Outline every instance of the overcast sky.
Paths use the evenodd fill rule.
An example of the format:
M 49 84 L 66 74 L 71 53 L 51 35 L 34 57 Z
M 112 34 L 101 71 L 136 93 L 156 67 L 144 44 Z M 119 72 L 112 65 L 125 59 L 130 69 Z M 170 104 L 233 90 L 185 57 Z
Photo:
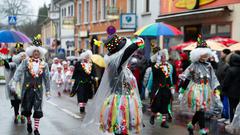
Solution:
M 43 5 L 45 2 L 48 7 L 48 4 L 52 1 L 50 0 L 29 0 L 31 3 L 31 7 L 34 7 L 34 14 L 37 15 L 38 11 L 39 8 L 43 6 Z
M 47 7 L 49 3 L 50 5 L 51 0 L 27 0 L 30 2 L 28 6 L 28 8 L 32 11 L 34 12 L 28 14 L 35 15 L 37 16 L 38 14 L 38 9 L 43 6 L 44 3 L 46 3 Z M 8 21 L 7 17 L 1 16 L 0 17 L 0 23 L 7 24 L 8 22 Z M 32 21 L 33 20 L 37 19 L 37 17 L 31 17 Z M 0 1 L 1 3 L 1 0 Z

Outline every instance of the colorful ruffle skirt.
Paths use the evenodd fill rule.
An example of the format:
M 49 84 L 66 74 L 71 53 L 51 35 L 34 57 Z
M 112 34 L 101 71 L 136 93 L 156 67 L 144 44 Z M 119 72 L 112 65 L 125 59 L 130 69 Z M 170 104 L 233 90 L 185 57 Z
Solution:
M 213 92 L 214 92 L 210 87 L 208 83 L 206 84 L 200 84 L 192 82 L 190 82 L 187 88 L 184 93 L 183 98 L 180 104 L 181 104 L 182 108 L 180 108 L 188 111 L 191 112 L 199 111 L 197 110 L 204 109 L 206 111 L 208 111 L 209 110 L 212 103 Z
M 123 134 L 139 134 L 141 130 L 142 124 L 141 126 L 142 120 L 142 107 L 140 99 L 135 96 L 127 95 L 122 95 L 112 94 L 107 98 L 102 106 L 100 116 L 100 129 L 104 131 L 105 132 L 106 131 L 110 133 Z

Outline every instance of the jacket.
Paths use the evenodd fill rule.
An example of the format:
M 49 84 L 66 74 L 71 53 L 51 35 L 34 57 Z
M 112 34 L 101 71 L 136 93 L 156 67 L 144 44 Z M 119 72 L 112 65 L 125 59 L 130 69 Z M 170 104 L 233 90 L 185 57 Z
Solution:
M 236 54 L 233 54 L 230 59 L 229 65 L 231 66 L 229 68 L 224 79 L 223 85 L 223 89 L 224 95 L 225 93 L 228 97 L 235 98 L 240 98 L 240 55 Z

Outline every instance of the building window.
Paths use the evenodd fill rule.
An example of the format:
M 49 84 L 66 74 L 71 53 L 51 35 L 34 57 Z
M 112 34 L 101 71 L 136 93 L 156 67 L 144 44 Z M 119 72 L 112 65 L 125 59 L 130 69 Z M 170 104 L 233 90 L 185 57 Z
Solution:
M 80 2 L 78 5 L 78 23 L 82 23 L 82 4 Z
M 112 7 L 116 7 L 116 0 L 111 0 L 111 5 Z
M 107 9 L 107 4 L 106 0 L 102 0 L 101 7 L 101 19 L 104 19 L 102 20 L 106 19 Z
M 135 0 L 128 0 L 128 12 L 131 13 L 135 13 Z
M 217 27 L 217 33 L 230 33 L 231 29 L 230 24 L 218 24 Z
M 216 25 L 214 24 L 210 24 L 208 25 L 203 25 L 202 27 L 202 31 L 203 35 L 207 35 L 216 34 Z
M 67 10 L 68 9 L 64 8 L 64 17 L 68 16 L 67 15 Z
M 72 7 L 68 6 L 68 16 L 71 16 L 71 8 Z
M 62 17 L 66 17 L 66 8 L 62 8 Z
M 93 0 L 93 6 L 92 10 L 93 16 L 93 21 L 99 20 L 98 19 L 98 0 Z
M 145 0 L 145 5 L 144 3 L 145 7 L 145 12 L 150 12 L 150 0 Z
M 89 21 L 89 11 L 90 13 L 89 6 L 89 1 L 86 1 L 85 6 L 85 22 L 88 23 Z
M 74 8 L 72 4 L 70 7 L 70 16 L 74 16 Z

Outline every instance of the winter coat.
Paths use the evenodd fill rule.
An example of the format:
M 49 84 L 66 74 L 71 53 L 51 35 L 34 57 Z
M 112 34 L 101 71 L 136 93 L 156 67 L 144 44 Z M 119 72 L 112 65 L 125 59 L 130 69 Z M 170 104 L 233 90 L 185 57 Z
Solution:
M 229 66 L 230 64 L 230 66 L 226 74 L 226 77 L 224 78 L 223 87 L 223 91 L 228 97 L 235 98 L 240 98 L 240 88 L 239 90 L 240 86 L 240 55 L 236 54 L 233 54 L 230 58 Z
M 222 61 L 221 60 L 218 64 L 218 67 L 216 73 L 218 79 L 221 85 L 222 85 L 228 69 L 229 68 L 229 64 L 225 63 Z

